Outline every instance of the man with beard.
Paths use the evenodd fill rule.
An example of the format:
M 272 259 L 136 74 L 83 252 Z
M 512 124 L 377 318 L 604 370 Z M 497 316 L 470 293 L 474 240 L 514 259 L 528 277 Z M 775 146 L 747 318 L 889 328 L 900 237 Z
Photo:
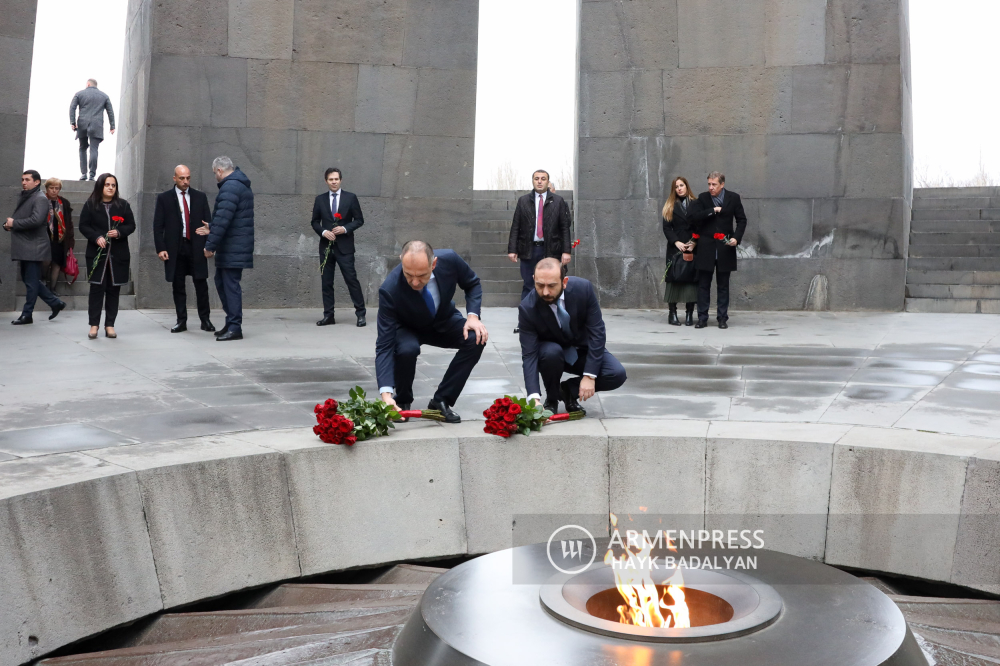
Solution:
M 544 407 L 554 413 L 558 413 L 558 403 L 562 398 L 568 412 L 585 411 L 577 399 L 586 401 L 597 392 L 615 390 L 624 384 L 627 378 L 624 367 L 605 347 L 606 339 L 605 326 L 596 294 L 589 280 L 577 277 L 567 277 L 565 264 L 554 258 L 543 258 L 536 264 L 533 278 L 534 290 L 523 299 L 519 307 L 519 330 L 524 378 L 528 399 L 539 401 L 539 373 L 546 392 Z M 575 376 L 560 383 L 563 372 Z

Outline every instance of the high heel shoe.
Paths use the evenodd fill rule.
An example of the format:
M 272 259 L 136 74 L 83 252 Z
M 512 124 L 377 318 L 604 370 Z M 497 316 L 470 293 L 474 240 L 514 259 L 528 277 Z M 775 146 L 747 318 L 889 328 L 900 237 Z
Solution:
M 98 336 L 98 331 L 96 330 L 92 332 L 88 332 L 88 339 L 93 340 L 97 338 Z
M 108 338 L 112 339 L 117 338 L 117 333 L 115 332 L 109 332 L 109 327 L 105 327 L 105 334 L 106 338 Z

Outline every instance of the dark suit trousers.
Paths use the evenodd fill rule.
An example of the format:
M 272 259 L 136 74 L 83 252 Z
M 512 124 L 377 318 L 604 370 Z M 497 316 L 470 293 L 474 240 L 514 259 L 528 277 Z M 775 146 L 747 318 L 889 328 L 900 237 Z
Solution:
M 538 357 L 538 367 L 548 400 L 557 400 L 560 393 L 559 386 L 563 372 L 577 376 L 570 380 L 570 388 L 573 395 L 578 395 L 579 383 L 584 371 L 588 350 L 584 347 L 577 349 L 578 355 L 577 361 L 571 365 L 565 362 L 564 348 L 556 342 L 539 342 Z M 605 349 L 602 364 L 595 382 L 595 390 L 598 392 L 615 390 L 624 384 L 627 378 L 625 370 L 619 361 Z
M 81 174 L 86 175 L 88 172 L 88 161 L 87 156 L 88 144 L 90 149 L 89 166 L 89 172 L 90 178 L 94 178 L 97 173 L 99 145 L 102 139 L 97 139 L 93 137 L 84 136 L 79 138 L 79 153 Z
M 437 347 L 458 350 L 433 396 L 435 400 L 441 401 L 450 406 L 455 404 L 463 389 L 472 371 L 477 364 L 486 346 L 477 344 L 475 333 L 470 331 L 467 337 L 463 335 L 464 319 L 456 317 L 449 322 L 449 328 L 443 332 L 431 331 L 418 333 L 406 328 L 398 328 L 396 334 L 395 367 L 395 387 L 397 403 L 409 404 L 413 402 L 413 383 L 417 358 L 420 353 L 420 347 L 425 344 Z
M 20 261 L 20 272 L 22 280 L 25 285 L 26 297 L 22 311 L 22 315 L 31 316 L 38 297 L 41 297 L 44 302 L 51 307 L 58 305 L 61 301 L 48 287 L 41 278 L 42 274 L 42 261 Z
M 229 327 L 229 332 L 242 332 L 242 290 L 241 286 L 242 268 L 228 268 L 216 266 L 216 271 L 214 279 L 223 309 L 226 314 L 226 323 Z
M 192 242 L 182 237 L 175 267 L 173 286 L 173 295 L 178 323 L 187 322 L 186 276 L 194 274 L 193 265 Z M 208 321 L 210 316 L 210 308 L 207 281 L 206 277 L 201 279 L 192 277 L 197 301 L 198 314 L 201 321 Z
M 523 282 L 523 286 L 521 294 L 521 301 L 534 289 L 533 274 L 537 263 L 545 257 L 545 248 L 541 245 L 533 245 L 531 257 L 529 260 L 520 259 L 520 271 Z
M 717 321 L 728 321 L 728 308 L 730 297 L 730 272 L 713 270 L 708 271 L 698 270 L 698 317 L 700 321 L 708 321 L 711 296 L 711 286 L 714 272 L 717 276 Z
M 366 310 L 363 292 L 358 279 L 355 267 L 355 253 L 343 253 L 339 252 L 335 243 L 326 264 L 321 279 L 324 310 L 324 317 L 333 316 L 334 312 L 335 300 L 334 280 L 336 267 L 339 266 L 355 309 L 357 316 L 366 316 Z

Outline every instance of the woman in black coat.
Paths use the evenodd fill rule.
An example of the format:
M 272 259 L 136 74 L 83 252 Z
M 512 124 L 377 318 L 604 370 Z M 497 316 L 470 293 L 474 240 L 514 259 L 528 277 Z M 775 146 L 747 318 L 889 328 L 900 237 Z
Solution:
M 107 172 L 96 180 L 94 192 L 84 205 L 80 217 L 79 230 L 88 240 L 85 269 L 90 283 L 89 307 L 90 339 L 96 339 L 99 329 L 102 305 L 105 311 L 105 332 L 108 339 L 117 337 L 114 326 L 119 304 L 121 286 L 129 282 L 130 270 L 130 256 L 127 238 L 137 227 L 128 201 L 119 198 L 117 178 Z
M 691 191 L 687 180 L 683 177 L 676 177 L 672 183 L 672 190 L 662 211 L 663 231 L 668 241 L 667 254 L 667 262 L 681 261 L 681 252 L 692 252 L 696 243 L 693 234 L 695 229 L 689 217 L 690 207 L 695 203 L 695 198 Z M 667 282 L 663 301 L 668 303 L 669 311 L 668 324 L 680 326 L 680 322 L 677 315 L 677 302 L 686 303 L 686 317 L 685 324 L 689 326 L 694 324 L 693 314 L 697 299 L 697 284 L 693 282 L 689 283 Z

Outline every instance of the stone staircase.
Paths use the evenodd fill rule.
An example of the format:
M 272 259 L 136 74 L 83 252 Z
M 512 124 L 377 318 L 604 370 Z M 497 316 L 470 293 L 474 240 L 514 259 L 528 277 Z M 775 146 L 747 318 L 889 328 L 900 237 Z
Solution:
M 905 308 L 909 312 L 978 313 L 1000 314 L 1000 188 L 990 187 L 971 188 L 915 188 L 909 245 Z
M 481 280 L 483 289 L 483 305 L 487 307 L 515 307 L 519 304 L 522 285 L 518 264 L 512 263 L 507 256 L 507 243 L 517 198 L 525 192 L 486 190 L 476 190 L 473 194 L 472 245 L 472 254 L 470 264 Z
M 55 293 L 67 303 L 68 309 L 87 310 L 88 304 L 89 285 L 86 280 L 85 256 L 87 241 L 78 230 L 79 216 L 84 203 L 93 191 L 94 181 L 63 180 L 62 196 L 70 202 L 73 210 L 73 220 L 75 235 L 74 253 L 80 266 L 80 274 L 73 284 L 68 283 L 64 275 L 60 274 Z M 135 309 L 135 297 L 132 281 L 122 287 L 119 309 Z M 22 309 L 25 298 L 25 285 L 18 279 L 15 290 L 17 312 Z M 47 306 L 40 300 L 36 304 L 36 313 L 47 316 L 48 312 Z
M 260 666 L 310 665 L 391 666 L 391 648 L 399 631 L 418 603 L 426 587 L 446 569 L 407 564 L 394 566 L 368 584 L 284 584 L 258 593 L 237 609 L 163 614 L 114 638 L 108 638 L 98 651 L 46 659 L 38 663 L 48 666 L 206 666 L 220 664 L 238 664 Z

